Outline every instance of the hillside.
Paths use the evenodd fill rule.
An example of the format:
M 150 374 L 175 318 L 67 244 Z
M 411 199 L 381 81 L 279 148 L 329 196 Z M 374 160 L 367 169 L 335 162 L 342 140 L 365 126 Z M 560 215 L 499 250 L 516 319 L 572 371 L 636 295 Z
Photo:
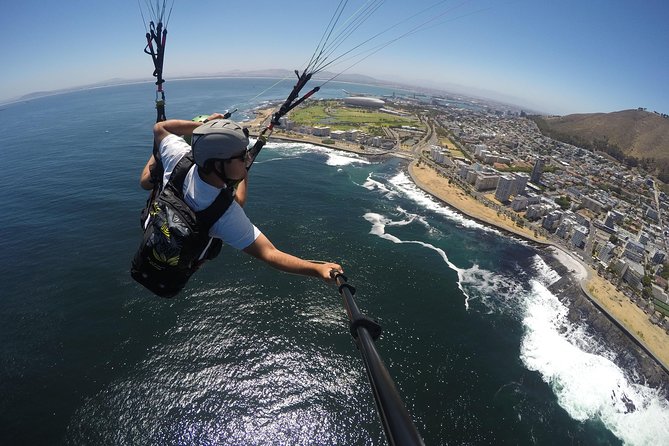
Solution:
M 602 150 L 631 166 L 639 164 L 650 172 L 661 176 L 665 183 L 669 178 L 669 116 L 640 110 L 625 110 L 611 113 L 577 114 L 558 117 L 534 116 L 533 118 L 543 133 L 555 139 L 593 150 Z

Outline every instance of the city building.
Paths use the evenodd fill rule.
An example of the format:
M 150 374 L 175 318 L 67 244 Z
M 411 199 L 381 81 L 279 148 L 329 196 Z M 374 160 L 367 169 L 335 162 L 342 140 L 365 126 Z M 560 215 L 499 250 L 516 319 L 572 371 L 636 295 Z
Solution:
M 316 126 L 312 128 L 311 134 L 315 136 L 319 136 L 324 137 L 330 136 L 330 127 Z
M 540 183 L 543 170 L 545 163 L 545 159 L 543 158 L 538 158 L 535 163 L 531 173 L 530 179 L 533 183 L 538 184 Z
M 511 195 L 518 195 L 523 194 L 528 183 L 531 178 L 525 173 L 513 173 L 515 180 L 511 191 Z
M 644 270 L 642 265 L 636 262 L 632 261 L 626 260 L 627 267 L 622 275 L 622 279 L 632 287 L 632 288 L 641 289 L 642 285 L 642 279 L 644 275 Z
M 599 258 L 599 260 L 606 264 L 608 264 L 611 259 L 613 258 L 615 246 L 612 242 L 607 242 L 600 250 L 597 257 Z
M 645 217 L 657 222 L 659 221 L 659 216 L 658 211 L 651 207 L 647 207 L 646 210 Z
M 430 149 L 430 155 L 431 157 L 435 162 L 443 164 L 447 155 L 448 151 L 438 146 L 431 146 Z
M 495 198 L 499 201 L 503 203 L 507 202 L 512 194 L 513 188 L 515 181 L 515 177 L 511 175 L 503 175 L 499 177 L 495 193 Z
M 573 232 L 571 240 L 571 244 L 576 248 L 581 249 L 585 246 L 585 242 L 588 236 L 589 230 L 584 226 L 578 225 L 573 228 Z
M 542 226 L 549 231 L 553 231 L 556 230 L 562 217 L 563 213 L 562 211 L 554 210 L 547 214 L 544 218 L 542 222 Z
M 652 264 L 663 264 L 666 258 L 666 254 L 665 252 L 660 250 L 656 250 L 653 254 L 651 260 Z
M 474 146 L 473 144 L 474 155 L 476 158 L 483 159 L 485 155 L 484 156 L 483 152 L 491 153 L 487 151 L 487 145 L 483 144 L 475 144 Z
M 561 238 L 564 239 L 568 238 L 572 231 L 572 229 L 576 224 L 574 220 L 570 218 L 563 218 L 559 224 L 556 231 L 556 235 Z
M 521 211 L 527 208 L 528 204 L 528 198 L 524 196 L 516 195 L 518 196 L 515 196 L 511 204 L 512 209 L 517 212 Z
M 583 196 L 582 199 L 582 203 L 581 203 L 584 208 L 589 209 L 596 213 L 598 213 L 602 212 L 604 208 L 604 204 L 597 200 L 593 198 L 587 196 Z
M 549 212 L 551 208 L 547 205 L 543 204 L 532 204 L 527 207 L 526 216 L 527 220 L 538 220 Z
M 479 172 L 477 176 L 475 181 L 474 186 L 477 191 L 481 191 L 495 189 L 497 185 L 499 178 L 500 178 L 498 174 L 484 173 Z
M 627 258 L 635 262 L 642 262 L 644 257 L 645 249 L 643 245 L 633 240 L 628 240 L 628 242 L 626 243 L 623 255 Z

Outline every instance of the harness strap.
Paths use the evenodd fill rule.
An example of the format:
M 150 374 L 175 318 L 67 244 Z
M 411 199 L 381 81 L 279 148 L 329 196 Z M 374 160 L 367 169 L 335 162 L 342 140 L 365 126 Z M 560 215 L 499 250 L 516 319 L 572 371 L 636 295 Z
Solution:
M 205 229 L 207 234 L 215 222 L 222 216 L 232 203 L 233 199 L 231 188 L 222 189 L 214 201 L 206 208 L 200 211 L 195 212 L 199 224 Z M 181 158 L 175 167 L 165 187 L 172 187 L 173 192 L 183 199 L 183 187 L 186 176 L 189 171 L 194 164 L 192 153 L 188 153 Z

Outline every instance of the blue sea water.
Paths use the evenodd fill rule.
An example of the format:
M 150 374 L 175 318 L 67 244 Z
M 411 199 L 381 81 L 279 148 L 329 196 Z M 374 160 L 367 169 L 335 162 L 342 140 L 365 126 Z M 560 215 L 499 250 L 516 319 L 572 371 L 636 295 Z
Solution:
M 0 437 L 5 444 L 302 444 L 382 445 L 385 441 L 360 357 L 350 337 L 340 296 L 333 287 L 312 279 L 282 274 L 227 246 L 216 260 L 200 270 L 183 293 L 171 301 L 152 296 L 129 278 L 129 262 L 140 240 L 139 212 L 147 196 L 138 186 L 139 174 L 151 151 L 153 86 L 147 83 L 88 90 L 7 105 L 0 110 L 2 197 L 0 252 Z M 565 306 L 546 287 L 558 278 L 530 246 L 463 217 L 416 188 L 406 175 L 406 162 L 398 159 L 370 159 L 298 143 L 269 143 L 252 169 L 247 214 L 279 248 L 305 258 L 340 261 L 356 289 L 359 307 L 382 324 L 385 332 L 376 343 L 426 444 L 553 444 L 636 445 L 669 444 L 669 405 L 658 392 L 645 386 L 636 370 L 623 369 L 604 338 L 567 319 Z M 167 117 L 184 117 L 239 107 L 236 120 L 252 116 L 251 109 L 264 101 L 284 98 L 291 86 L 285 82 L 255 97 L 276 82 L 264 79 L 210 79 L 167 82 Z M 330 83 L 318 97 L 338 97 L 347 91 L 389 94 L 393 92 L 375 87 Z

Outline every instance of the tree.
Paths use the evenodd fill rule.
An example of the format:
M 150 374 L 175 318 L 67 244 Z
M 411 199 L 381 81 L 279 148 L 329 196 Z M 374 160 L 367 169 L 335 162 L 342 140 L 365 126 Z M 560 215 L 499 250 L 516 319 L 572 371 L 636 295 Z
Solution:
M 659 273 L 660 277 L 664 278 L 665 280 L 669 280 L 669 263 L 665 263 Z
M 570 209 L 571 205 L 571 199 L 569 196 L 565 195 L 560 197 L 555 200 L 558 205 L 564 210 Z

